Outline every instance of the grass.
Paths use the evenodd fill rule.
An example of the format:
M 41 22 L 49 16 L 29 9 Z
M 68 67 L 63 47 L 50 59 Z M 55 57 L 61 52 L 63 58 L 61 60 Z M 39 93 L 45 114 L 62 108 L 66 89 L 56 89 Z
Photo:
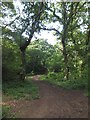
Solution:
M 9 97 L 10 101 L 12 98 L 12 100 L 16 99 L 16 100 L 24 98 L 25 100 L 38 99 L 39 97 L 39 89 L 37 85 L 32 82 L 30 77 L 27 77 L 27 80 L 23 81 L 25 82 L 13 80 L 11 83 L 11 81 L 9 82 L 3 83 L 2 88 L 3 95 L 6 95 L 4 96 Z M 12 118 L 16 118 L 14 117 L 17 116 L 12 113 L 10 113 L 11 109 L 11 107 L 6 105 L 2 105 L 2 117 L 5 118 L 9 118 L 7 117 Z
M 12 113 L 11 110 L 11 106 L 7 105 L 2 105 L 2 118 L 15 118 L 16 117 L 15 113 Z
M 11 114 L 10 109 L 11 111 L 11 107 L 7 105 L 2 105 L 2 118 L 15 118 L 15 115 L 13 114 Z
M 10 112 L 10 106 L 3 105 L 2 108 L 2 114 L 3 118 L 9 117 L 8 116 Z
M 28 79 L 23 82 L 19 81 L 14 81 L 6 83 L 3 84 L 2 88 L 3 94 L 10 97 L 14 99 L 19 99 L 23 98 L 28 99 L 35 99 L 39 98 L 39 90 L 37 86 L 37 85 L 34 84 L 30 79 L 29 77 Z

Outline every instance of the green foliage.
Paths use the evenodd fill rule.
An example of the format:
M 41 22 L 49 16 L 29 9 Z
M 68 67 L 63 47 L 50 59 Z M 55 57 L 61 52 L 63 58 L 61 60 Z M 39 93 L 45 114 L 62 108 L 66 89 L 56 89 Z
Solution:
M 86 96 L 90 98 L 90 90 L 86 90 L 85 93 Z
M 71 89 L 85 89 L 87 86 L 87 80 L 83 79 L 81 80 L 77 79 L 79 80 L 70 80 L 60 83 L 60 86 L 63 86 L 64 88 Z
M 3 120 L 5 118 L 15 118 L 17 116 L 13 113 L 11 113 L 11 107 L 8 105 L 2 105 L 2 116 Z
M 3 47 L 3 54 L 2 59 L 3 63 L 2 67 L 3 75 L 3 81 L 12 81 L 17 80 L 21 81 L 17 78 L 17 75 L 20 71 L 20 67 L 21 63 L 19 47 L 26 45 L 26 49 L 27 48 L 28 42 L 28 38 L 23 37 L 23 35 L 28 35 L 28 37 L 33 37 L 35 31 L 36 32 L 40 32 L 40 27 L 41 27 L 45 26 L 51 30 L 52 25 L 55 31 L 54 34 L 55 36 L 56 34 L 58 43 L 54 46 L 50 45 L 47 41 L 42 39 L 40 41 L 39 39 L 31 43 L 26 52 L 26 73 L 31 74 L 29 73 L 38 74 L 45 73 L 49 72 L 47 76 L 43 76 L 45 80 L 47 80 L 52 83 L 69 89 L 87 89 L 88 85 L 87 79 L 88 80 L 89 79 L 88 74 L 87 63 L 87 59 L 89 55 L 89 36 L 87 39 L 87 33 L 89 26 L 89 19 L 88 21 L 89 16 L 88 7 L 86 2 L 76 3 L 71 2 L 71 3 L 66 2 L 56 3 L 50 3 L 52 4 L 46 3 L 44 4 L 36 2 L 22 2 L 23 6 L 21 11 L 19 11 L 19 8 L 15 9 L 14 8 L 13 3 L 3 3 L 2 9 L 3 17 L 3 23 L 7 24 L 6 18 L 7 19 L 8 17 L 8 23 L 10 23 L 7 28 L 6 30 L 4 26 L 2 29 L 3 35 L 4 35 L 2 49 Z M 29 85 L 27 85 L 27 83 L 19 83 L 23 86 L 26 84 L 26 87 L 25 89 L 21 87 L 20 86 L 18 82 L 17 86 L 14 82 L 15 86 L 15 87 L 13 91 L 13 83 L 8 88 L 8 85 L 6 85 L 7 90 L 7 94 L 14 95 L 15 95 L 17 99 L 20 95 L 20 97 L 24 97 L 25 94 L 20 94 L 23 93 L 23 90 L 28 93 L 29 89 Z M 69 68 L 68 72 L 69 80 L 65 82 L 66 73 L 67 67 Z M 31 90 L 33 95 L 34 89 L 31 88 Z M 21 14 L 18 12 L 22 12 L 22 15 L 18 15 Z M 52 23 L 52 24 L 48 26 L 48 24 Z M 13 21 L 11 22 L 11 17 Z M 15 12 L 16 10 L 16 14 L 15 16 Z M 15 11 L 11 10 L 14 9 Z M 30 85 L 32 86 L 31 82 Z M 38 9 L 41 8 L 41 12 L 40 9 Z M 39 14 L 37 13 L 40 12 Z M 13 19 L 16 18 L 15 20 Z M 53 25 L 56 24 L 55 26 Z
M 20 64 L 21 61 L 19 55 L 20 57 L 20 53 L 18 48 L 16 44 L 11 40 L 7 39 L 3 39 L 2 42 L 3 46 L 2 44 L 2 71 L 3 81 L 5 81 L 9 80 L 9 81 L 15 78 L 17 78 L 18 75 L 17 75 L 20 70 L 20 66 L 21 62 Z
M 75 79 L 65 80 L 63 79 L 64 75 L 63 77 L 62 73 L 57 73 L 51 72 L 46 76 L 47 75 L 42 75 L 41 78 L 42 80 L 46 80 L 53 84 L 54 84 L 67 89 L 87 89 L 88 87 L 88 80 L 84 78 L 80 79 L 80 78 Z
M 14 7 L 13 2 L 7 3 L 9 2 L 3 2 L 3 5 L 5 5 L 4 8 L 5 6 L 8 7 L 10 9 L 14 9 Z
M 48 69 L 47 64 L 48 63 L 46 63 L 48 58 L 52 55 L 55 50 L 53 46 L 49 44 L 46 40 L 41 40 L 43 39 L 37 41 L 33 41 L 30 45 L 27 50 L 27 58 L 26 69 L 27 73 L 34 72 L 32 73 L 39 74 L 46 73 L 47 71 L 47 67 Z
M 10 110 L 10 106 L 3 105 L 2 108 L 2 116 L 3 118 L 8 117 L 8 114 Z
M 43 64 L 43 56 L 44 56 L 42 51 L 41 51 L 38 49 L 30 49 L 32 50 L 28 51 L 28 57 L 29 55 L 28 59 L 29 58 L 27 61 L 26 68 L 26 72 L 28 73 L 32 72 L 36 74 L 44 73 L 45 71 L 45 66 Z
M 8 96 L 9 96 L 14 99 L 19 99 L 23 98 L 28 99 L 35 99 L 39 98 L 38 87 L 31 81 L 30 80 L 31 79 L 29 79 L 24 82 L 19 81 L 21 80 L 17 81 L 12 81 L 11 83 L 11 81 L 7 83 L 4 83 L 3 85 L 3 89 L 2 87 L 3 94 L 7 95 Z
M 55 73 L 60 72 L 63 70 L 63 66 L 62 55 L 57 53 L 58 52 L 53 52 L 51 56 L 48 58 L 46 62 L 46 66 L 48 67 L 49 71 L 53 72 L 57 72 Z

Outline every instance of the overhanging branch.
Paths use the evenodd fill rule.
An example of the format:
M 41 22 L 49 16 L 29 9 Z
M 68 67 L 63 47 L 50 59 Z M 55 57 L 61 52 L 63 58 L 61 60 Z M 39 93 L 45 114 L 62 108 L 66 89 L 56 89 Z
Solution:
M 45 28 L 39 28 L 41 29 L 50 31 L 54 31 L 61 35 L 62 35 L 57 29 L 53 28 L 47 28 L 43 27 Z

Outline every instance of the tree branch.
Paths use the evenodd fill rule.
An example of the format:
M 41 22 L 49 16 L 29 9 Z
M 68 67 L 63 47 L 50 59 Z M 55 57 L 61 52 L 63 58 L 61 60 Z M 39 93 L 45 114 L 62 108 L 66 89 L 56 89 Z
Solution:
M 60 23 L 61 21 L 63 23 L 62 19 L 55 13 L 55 8 L 54 11 L 50 8 L 46 7 L 48 11 L 49 9 L 52 13 L 53 11 L 53 15 L 59 20 Z
M 87 3 L 85 2 L 84 1 L 83 5 L 81 5 L 77 10 L 77 8 L 79 4 L 79 3 L 76 4 L 75 11 L 71 13 L 71 14 L 67 22 L 67 24 L 68 26 L 73 16 L 77 14 L 77 12 Z
M 6 27 L 11 25 L 16 19 L 20 17 L 20 15 L 18 16 L 12 21 L 8 24 L 5 24 L 4 28 L 6 28 Z
M 41 29 L 50 31 L 54 31 L 61 35 L 61 34 L 57 29 L 53 28 L 39 28 Z
M 81 27 L 79 26 L 84 24 L 82 23 L 80 24 L 75 26 L 71 28 L 71 31 L 78 27 Z
M 43 11 L 43 6 L 44 6 L 43 2 L 39 3 L 41 4 L 40 9 L 39 8 L 38 13 L 35 14 L 34 23 L 33 21 L 30 33 L 29 38 L 26 42 L 25 40 L 25 43 L 20 46 L 20 50 L 23 51 L 25 51 L 27 47 L 30 43 L 35 31 L 37 30 L 37 27 L 39 23 L 40 17 Z

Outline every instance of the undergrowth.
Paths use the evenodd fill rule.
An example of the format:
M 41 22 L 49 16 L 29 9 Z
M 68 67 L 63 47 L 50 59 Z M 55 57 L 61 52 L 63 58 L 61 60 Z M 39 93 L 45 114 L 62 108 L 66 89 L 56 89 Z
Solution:
M 7 98 L 8 96 L 10 100 L 12 100 L 16 99 L 16 100 L 24 98 L 25 100 L 38 99 L 39 97 L 39 91 L 38 86 L 31 81 L 31 78 L 27 77 L 27 80 L 23 81 L 12 80 L 12 82 L 10 81 L 3 83 L 2 88 L 3 95 L 7 96 Z M 5 118 L 15 118 L 16 115 L 13 115 L 13 113 L 11 113 L 11 107 L 6 105 L 2 105 L 2 117 Z
M 2 105 L 2 118 L 15 118 L 15 115 L 11 113 L 11 110 L 10 112 L 11 108 L 9 105 Z
M 51 72 L 49 73 L 47 74 L 49 75 L 41 75 L 40 79 L 43 80 L 48 81 L 48 82 L 57 86 L 64 87 L 62 88 L 69 89 L 75 89 L 80 90 L 81 89 L 85 90 L 85 92 L 86 96 L 90 96 L 90 92 L 88 90 L 88 80 L 86 79 L 76 79 L 64 80 L 62 75 L 59 74 L 61 73 L 57 73 Z
M 14 99 L 19 99 L 23 98 L 28 99 L 35 99 L 39 98 L 39 90 L 36 84 L 35 84 L 29 79 L 25 80 L 24 82 L 20 81 L 14 81 L 14 79 L 11 83 L 11 81 L 6 83 L 3 83 L 2 88 L 3 94 L 10 97 Z

